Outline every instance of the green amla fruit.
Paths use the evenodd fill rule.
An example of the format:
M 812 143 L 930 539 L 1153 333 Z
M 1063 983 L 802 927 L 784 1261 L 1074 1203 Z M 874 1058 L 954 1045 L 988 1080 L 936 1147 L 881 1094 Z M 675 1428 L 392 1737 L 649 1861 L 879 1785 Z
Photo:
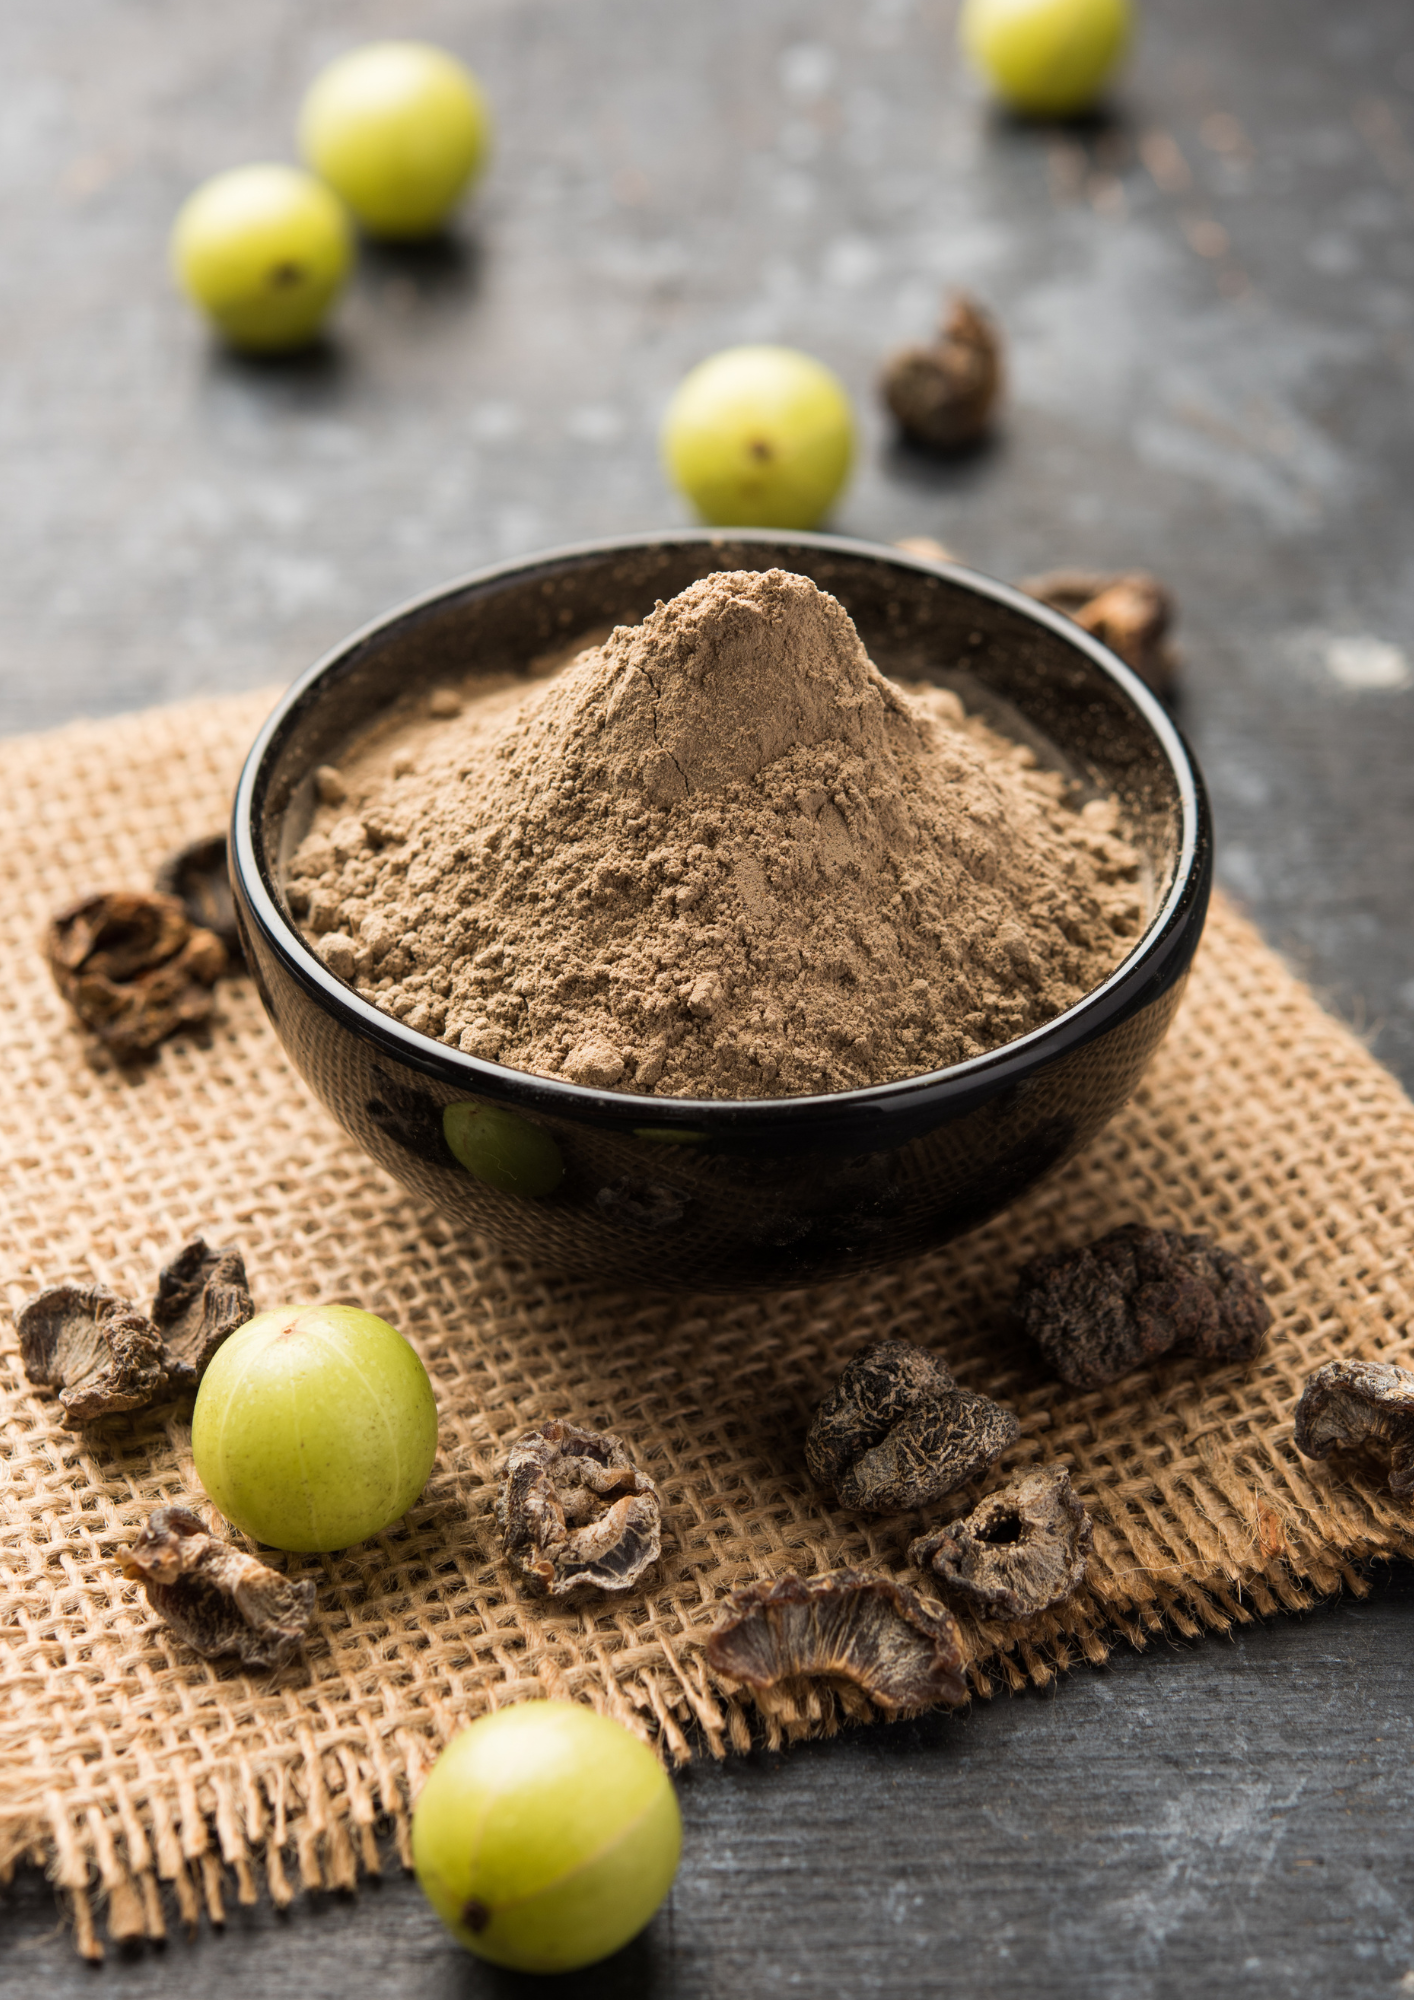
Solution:
M 619 1949 L 644 1927 L 669 1892 L 681 1852 L 681 1821 L 671 1781 L 653 1753 L 624 1726 L 574 1702 L 537 1700 L 520 1703 L 481 1718 L 452 1740 L 442 1753 L 417 1799 L 411 1832 L 417 1878 L 436 1912 L 459 1942 L 485 1960 L 522 1971 L 546 1973 L 579 1969 Z
M 958 32 L 963 47 L 1003 100 L 1017 110 L 1033 116 L 1065 117 L 1088 110 L 1096 101 L 1127 50 L 1132 28 L 1131 0 L 964 0 Z
M 281 351 L 303 346 L 316 335 L 345 281 L 352 259 L 352 234 L 345 210 L 329 189 L 311 175 L 286 165 L 268 164 L 238 168 L 209 179 L 188 198 L 177 215 L 170 241 L 171 262 L 178 284 L 233 345 L 252 351 Z
M 359 47 L 326 66 L 306 93 L 299 120 L 300 148 L 309 165 L 335 189 L 370 235 L 388 238 L 419 238 L 436 231 L 485 164 L 491 144 L 491 114 L 485 97 L 472 72 L 445 51 L 418 41 L 389 41 Z
M 443 1134 L 450 1151 L 467 1171 L 501 1193 L 541 1198 L 551 1193 L 564 1175 L 563 1158 L 554 1140 L 543 1128 L 499 1107 L 469 1101 L 450 1104 L 443 1111 Z
M 822 518 L 845 483 L 854 453 L 854 422 L 849 400 L 838 378 L 818 360 L 789 348 L 762 345 L 729 348 L 698 365 L 681 382 L 666 413 L 660 441 L 667 473 L 710 525 L 811 528 Z
M 341 1305 L 286 1306 L 258 1314 L 224 1341 L 202 1377 L 193 1414 L 192 1445 L 196 1468 L 206 1492 L 225 1517 L 258 1541 L 286 1551 L 333 1551 L 374 1536 L 403 1516 L 419 1497 L 434 1462 L 437 1444 L 437 1413 L 431 1384 L 421 1360 L 394 1327 L 372 1313 Z

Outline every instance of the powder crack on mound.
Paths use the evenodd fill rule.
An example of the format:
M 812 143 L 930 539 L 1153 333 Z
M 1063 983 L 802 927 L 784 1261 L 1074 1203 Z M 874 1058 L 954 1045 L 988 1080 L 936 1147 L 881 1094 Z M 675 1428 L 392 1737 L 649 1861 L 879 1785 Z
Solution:
M 843 606 L 804 577 L 775 570 L 716 573 L 580 654 L 554 677 L 468 695 L 459 715 L 429 709 L 393 718 L 347 758 L 290 870 L 290 903 L 326 964 L 394 1019 L 487 1060 L 598 1087 L 686 1097 L 756 1098 L 857 1088 L 934 1070 L 991 1050 L 1045 1023 L 1101 982 L 1130 948 L 1146 916 L 1136 863 L 1111 800 L 1074 806 L 1065 779 L 936 688 L 904 690 L 876 670 Z

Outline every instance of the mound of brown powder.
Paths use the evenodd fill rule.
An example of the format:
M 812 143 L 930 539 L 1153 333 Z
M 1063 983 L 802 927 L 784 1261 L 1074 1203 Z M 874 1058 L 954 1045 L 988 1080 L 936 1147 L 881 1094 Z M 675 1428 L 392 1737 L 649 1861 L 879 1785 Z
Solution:
M 805 578 L 775 570 L 716 574 L 580 655 L 555 678 L 457 703 L 446 695 L 321 778 L 324 804 L 291 869 L 290 900 L 329 967 L 406 1025 L 508 1066 L 593 1085 L 661 1095 L 746 1098 L 849 1089 L 925 1072 L 992 1049 L 1046 1022 L 1104 979 L 1130 946 L 1144 917 L 1136 864 L 1111 803 L 1067 804 L 1065 780 L 936 689 L 905 692 L 873 667 L 844 608 Z

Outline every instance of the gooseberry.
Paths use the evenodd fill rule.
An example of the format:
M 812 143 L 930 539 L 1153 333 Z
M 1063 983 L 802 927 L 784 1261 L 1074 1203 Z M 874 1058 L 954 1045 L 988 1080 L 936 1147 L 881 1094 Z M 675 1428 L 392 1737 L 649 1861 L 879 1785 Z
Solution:
M 193 1416 L 192 1446 L 197 1472 L 210 1499 L 232 1523 L 262 1543 L 287 1551 L 332 1551 L 374 1536 L 406 1513 L 423 1489 L 437 1450 L 437 1413 L 430 1381 L 418 1355 L 391 1325 L 371 1313 L 340 1304 L 278 1307 L 255 1315 L 219 1347 L 200 1382 Z
M 217 175 L 195 190 L 179 210 L 170 239 L 171 266 L 181 287 L 235 346 L 255 351 L 276 351 L 301 346 L 314 337 L 344 282 L 351 264 L 352 236 L 345 210 L 328 188 L 309 174 L 284 164 L 250 165 Z
M 1083 112 L 1094 104 L 1125 52 L 1131 32 L 1131 0 L 965 0 L 959 20 L 959 37 L 964 49 L 1000 95 L 1014 109 L 1035 116 L 1063 117 Z
M 492 134 L 489 106 L 473 74 L 449 53 L 414 40 L 366 44 L 333 61 L 319 74 L 305 96 L 299 120 L 299 141 L 305 159 L 341 196 L 370 235 L 414 239 L 436 231 L 485 162 Z
M 469 1101 L 449 1104 L 443 1110 L 443 1132 L 446 1143 L 460 1164 L 476 1177 L 502 1193 L 540 1198 L 552 1192 L 563 1176 L 563 1158 L 554 1140 L 546 1130 L 502 1108 Z
M 681 1849 L 681 1822 L 673 1786 L 654 1754 L 625 1726 L 575 1702 L 535 1700 L 481 1717 L 448 1743 L 422 1788 L 413 1815 L 412 1846 L 416 1875 L 433 1908 L 457 1940 L 483 1959 L 518 1970 L 543 1973 L 575 1970 L 615 1952 L 647 1924 L 672 1885 Z
M 666 471 L 710 525 L 810 528 L 823 516 L 844 484 L 854 454 L 854 424 L 849 400 L 838 378 L 820 362 L 803 353 L 779 346 L 757 345 L 726 349 L 695 367 L 678 386 L 664 420 L 661 442 Z

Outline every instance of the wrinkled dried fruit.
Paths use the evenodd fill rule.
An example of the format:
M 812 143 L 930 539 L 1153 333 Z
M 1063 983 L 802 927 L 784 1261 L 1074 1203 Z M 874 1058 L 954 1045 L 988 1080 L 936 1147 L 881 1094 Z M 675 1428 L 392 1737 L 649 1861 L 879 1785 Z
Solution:
M 635 1468 L 620 1438 L 593 1432 L 567 1422 L 551 1421 L 523 1435 L 510 1449 L 496 1505 L 496 1517 L 508 1558 L 533 1589 L 558 1598 L 585 1584 L 610 1592 L 630 1589 L 657 1560 L 661 1549 L 660 1501 L 654 1483 Z
M 1146 572 L 1112 574 L 1060 569 L 1022 580 L 1019 589 L 1065 614 L 1120 656 L 1158 695 L 1171 695 L 1177 676 L 1178 656 L 1168 637 L 1175 615 L 1174 599 L 1164 585 Z
M 214 1003 L 210 989 L 226 966 L 226 951 L 213 931 L 193 929 L 177 899 L 153 893 L 114 891 L 89 897 L 55 917 L 46 936 L 46 952 L 58 989 L 84 1023 L 98 1035 L 115 1056 L 125 1060 L 146 1053 L 168 1035 L 208 1019 Z
M 958 1388 L 949 1370 L 933 1356 L 904 1340 L 882 1340 L 853 1359 L 817 1411 L 807 1439 L 806 1456 L 809 1472 L 845 1506 L 889 1513 L 929 1503 L 976 1476 L 1020 1434 L 1016 1416 L 984 1396 Z
M 805 1580 L 793 1573 L 734 1591 L 704 1647 L 712 1669 L 759 1691 L 795 1677 L 842 1679 L 860 1687 L 876 1705 L 888 1712 L 966 1700 L 962 1653 L 954 1620 L 942 1607 L 925 1605 L 910 1589 L 886 1577 L 846 1569 Z
M 230 967 L 238 967 L 244 962 L 230 879 L 226 835 L 222 832 L 197 840 L 169 856 L 158 869 L 154 884 L 159 893 L 180 900 L 191 926 L 214 932 L 225 948 Z
M 1391 1492 L 1402 1497 L 1414 1493 L 1414 1372 L 1390 1363 L 1340 1359 L 1319 1368 L 1308 1378 L 1295 1412 L 1295 1444 L 1304 1455 L 1321 1460 L 1336 1450 L 1380 1446 L 1389 1448 Z
M 1083 1583 L 1094 1537 L 1090 1517 L 1073 1492 L 1067 1470 L 1053 1465 L 1025 1473 L 983 1500 L 966 1518 L 914 1540 L 908 1554 L 919 1569 L 931 1569 L 947 1592 L 1010 1620 L 1029 1617 L 1068 1596 Z
M 216 1350 L 226 1338 L 254 1315 L 241 1252 L 231 1247 L 212 1249 L 199 1237 L 188 1243 L 161 1272 L 151 1319 L 163 1336 L 168 1384 L 174 1394 L 194 1390 Z
M 1166 1353 L 1195 1355 L 1205 1360 L 1250 1360 L 1272 1320 L 1257 1272 L 1206 1237 L 1127 1224 L 1090 1245 L 1032 1260 L 1021 1272 L 1012 1309 L 1054 1373 L 1071 1386 L 1090 1389 L 1112 1381 Z
M 162 1395 L 165 1380 L 162 1339 L 155 1326 L 130 1303 L 101 1286 L 85 1287 L 67 1284 L 47 1288 L 24 1305 L 16 1316 L 22 1359 L 29 1380 L 37 1386 L 58 1388 L 66 1425 L 74 1427 L 102 1416 L 148 1407 Z
M 885 400 L 904 433 L 932 449 L 957 449 L 976 442 L 985 432 L 1002 386 L 1001 342 L 996 326 L 978 303 L 964 294 L 955 294 L 950 302 L 936 340 L 932 344 L 910 346 L 891 356 L 880 383 Z
M 247 1667 L 270 1668 L 282 1666 L 297 1650 L 308 1627 L 316 1599 L 313 1581 L 293 1582 L 237 1548 L 210 1535 L 197 1515 L 177 1505 L 155 1510 L 122 1563 L 122 1573 L 143 1583 L 150 1605 L 184 1642 L 207 1659 L 235 1655 Z

